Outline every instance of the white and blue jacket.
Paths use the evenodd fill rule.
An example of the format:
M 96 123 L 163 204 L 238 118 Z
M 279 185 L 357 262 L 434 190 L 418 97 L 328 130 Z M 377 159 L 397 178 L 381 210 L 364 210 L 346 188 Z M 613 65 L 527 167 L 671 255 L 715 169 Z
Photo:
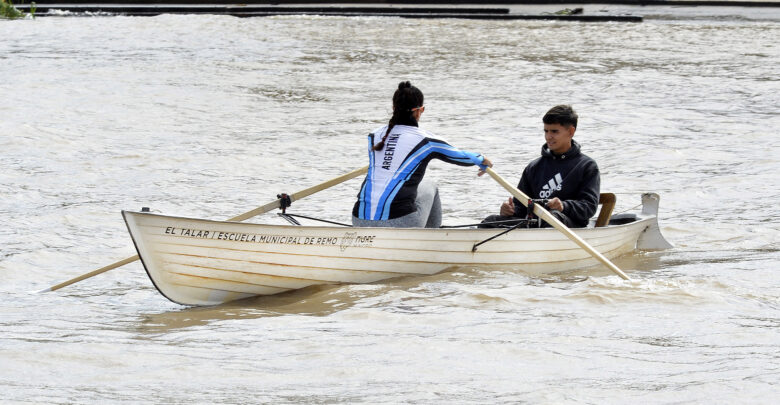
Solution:
M 387 126 L 380 127 L 368 135 L 369 169 L 353 209 L 353 216 L 367 220 L 384 220 L 398 218 L 416 211 L 415 201 L 417 193 L 417 186 L 423 178 L 429 161 L 435 158 L 446 162 L 464 166 L 481 165 L 484 159 L 481 155 L 459 150 L 431 133 L 412 125 L 395 125 L 386 139 L 383 150 L 374 151 L 373 146 L 381 140 L 387 130 Z

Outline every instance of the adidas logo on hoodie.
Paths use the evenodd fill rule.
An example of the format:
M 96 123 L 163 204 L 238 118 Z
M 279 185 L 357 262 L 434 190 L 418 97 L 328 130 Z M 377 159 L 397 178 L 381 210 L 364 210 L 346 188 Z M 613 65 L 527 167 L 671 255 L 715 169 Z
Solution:
M 546 199 L 550 197 L 554 191 L 559 191 L 562 189 L 562 185 L 563 181 L 560 173 L 557 173 L 554 177 L 549 180 L 542 188 L 539 194 L 540 198 Z

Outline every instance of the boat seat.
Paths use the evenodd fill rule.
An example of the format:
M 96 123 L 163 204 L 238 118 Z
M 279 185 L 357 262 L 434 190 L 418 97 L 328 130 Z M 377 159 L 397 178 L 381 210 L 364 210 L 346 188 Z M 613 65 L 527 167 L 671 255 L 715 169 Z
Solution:
M 624 213 L 618 214 L 612 216 L 609 221 L 609 225 L 621 225 L 634 222 L 639 219 L 637 215 L 633 213 Z
M 616 198 L 615 194 L 611 193 L 601 193 L 599 199 L 599 204 L 601 204 L 601 209 L 598 217 L 595 224 L 595 227 L 602 227 L 608 225 L 613 210 L 616 202 Z

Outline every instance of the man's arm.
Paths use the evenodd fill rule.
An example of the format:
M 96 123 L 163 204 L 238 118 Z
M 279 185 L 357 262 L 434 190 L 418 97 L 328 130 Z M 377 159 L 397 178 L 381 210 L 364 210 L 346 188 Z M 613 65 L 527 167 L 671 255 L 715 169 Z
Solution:
M 519 183 L 517 187 L 520 191 L 529 196 L 532 196 L 532 189 L 530 180 L 529 165 L 524 170 Z M 514 212 L 513 216 L 518 217 L 525 218 L 527 215 L 527 207 L 521 202 L 517 198 L 512 198 L 514 207 Z
M 597 164 L 591 160 L 587 165 L 584 171 L 581 184 L 574 199 L 571 199 L 562 201 L 563 213 L 575 223 L 581 226 L 587 225 L 588 221 L 596 212 L 598 205 L 600 189 L 600 174 Z

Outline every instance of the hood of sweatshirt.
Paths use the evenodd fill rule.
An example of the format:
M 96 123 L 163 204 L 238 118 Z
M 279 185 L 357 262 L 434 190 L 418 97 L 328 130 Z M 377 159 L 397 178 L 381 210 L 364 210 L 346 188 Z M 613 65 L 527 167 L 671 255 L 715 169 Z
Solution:
M 549 150 L 549 148 L 546 143 L 542 145 L 541 154 L 543 158 L 550 158 L 556 160 L 568 160 L 580 155 L 581 151 L 580 145 L 576 141 L 572 139 L 572 144 L 570 149 L 566 152 L 560 155 L 556 154 Z

